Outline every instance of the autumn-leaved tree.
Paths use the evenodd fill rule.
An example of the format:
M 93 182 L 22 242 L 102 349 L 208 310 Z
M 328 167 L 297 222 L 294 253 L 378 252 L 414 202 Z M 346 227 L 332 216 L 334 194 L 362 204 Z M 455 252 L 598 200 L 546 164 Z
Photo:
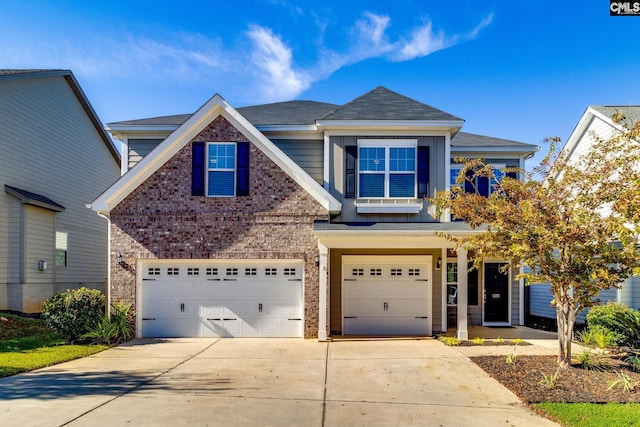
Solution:
M 516 172 L 525 179 L 501 178 L 498 183 L 491 166 L 480 160 L 458 160 L 465 164 L 457 179 L 460 184 L 466 181 L 467 189 L 480 179 L 488 179 L 495 189 L 488 198 L 464 190 L 465 184 L 436 195 L 434 201 L 440 209 L 449 211 L 453 217 L 466 222 L 479 232 L 466 237 L 457 238 L 447 236 L 459 245 L 473 251 L 476 263 L 484 256 L 499 257 L 510 261 L 512 267 L 517 267 L 522 262 L 528 267 L 522 275 L 528 285 L 549 283 L 557 313 L 559 349 L 558 364 L 565 368 L 571 364 L 571 343 L 576 316 L 585 308 L 597 304 L 598 292 L 617 286 L 631 274 L 638 274 L 639 260 L 638 237 L 640 230 L 640 125 L 627 126 L 615 136 L 605 139 L 595 137 L 593 147 L 580 157 L 567 158 L 566 153 L 559 149 L 559 139 L 549 139 L 549 153 L 532 173 L 508 168 L 511 176 Z

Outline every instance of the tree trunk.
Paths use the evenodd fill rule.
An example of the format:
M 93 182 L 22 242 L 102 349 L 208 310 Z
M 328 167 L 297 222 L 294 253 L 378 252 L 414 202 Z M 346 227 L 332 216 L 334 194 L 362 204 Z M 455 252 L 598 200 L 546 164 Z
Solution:
M 571 351 L 571 346 L 573 337 L 573 333 L 576 317 L 575 311 L 567 304 L 556 305 L 558 332 L 558 341 L 559 345 L 558 364 L 562 369 L 566 369 L 570 367 L 572 358 Z

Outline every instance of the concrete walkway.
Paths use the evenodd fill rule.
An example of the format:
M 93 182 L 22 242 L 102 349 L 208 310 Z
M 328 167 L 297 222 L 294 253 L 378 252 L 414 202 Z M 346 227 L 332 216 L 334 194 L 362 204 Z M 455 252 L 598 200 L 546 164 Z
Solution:
M 0 380 L 0 425 L 5 426 L 319 426 L 402 426 L 407 425 L 466 426 L 551 426 L 555 424 L 530 412 L 516 397 L 471 362 L 466 353 L 474 347 L 447 347 L 433 339 L 411 340 L 344 340 L 326 343 L 294 339 L 160 339 L 156 340 L 140 340 L 82 359 Z M 550 349 L 537 346 L 525 346 L 545 354 Z

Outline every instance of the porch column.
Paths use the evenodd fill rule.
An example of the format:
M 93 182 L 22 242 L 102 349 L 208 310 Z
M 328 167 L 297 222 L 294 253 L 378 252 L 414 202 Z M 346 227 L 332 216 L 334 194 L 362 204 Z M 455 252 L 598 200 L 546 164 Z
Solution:
M 468 292 L 468 275 L 467 254 L 467 250 L 463 248 L 459 248 L 457 252 L 458 290 L 457 297 L 457 338 L 463 340 L 468 340 Z
M 327 302 L 329 297 L 328 292 L 327 280 L 328 272 L 327 264 L 328 260 L 328 248 L 320 242 L 318 243 L 319 263 L 319 288 L 318 307 L 319 313 L 318 336 L 318 341 L 327 341 L 327 331 L 328 327 L 327 322 Z

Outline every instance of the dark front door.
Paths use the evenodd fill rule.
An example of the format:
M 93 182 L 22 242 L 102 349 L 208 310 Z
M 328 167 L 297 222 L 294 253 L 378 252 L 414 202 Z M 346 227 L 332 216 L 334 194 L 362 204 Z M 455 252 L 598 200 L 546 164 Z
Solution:
M 502 263 L 486 263 L 484 266 L 484 322 L 491 322 L 509 323 L 508 312 L 509 314 L 509 281 L 508 272 L 502 272 L 500 269 L 506 265 Z

